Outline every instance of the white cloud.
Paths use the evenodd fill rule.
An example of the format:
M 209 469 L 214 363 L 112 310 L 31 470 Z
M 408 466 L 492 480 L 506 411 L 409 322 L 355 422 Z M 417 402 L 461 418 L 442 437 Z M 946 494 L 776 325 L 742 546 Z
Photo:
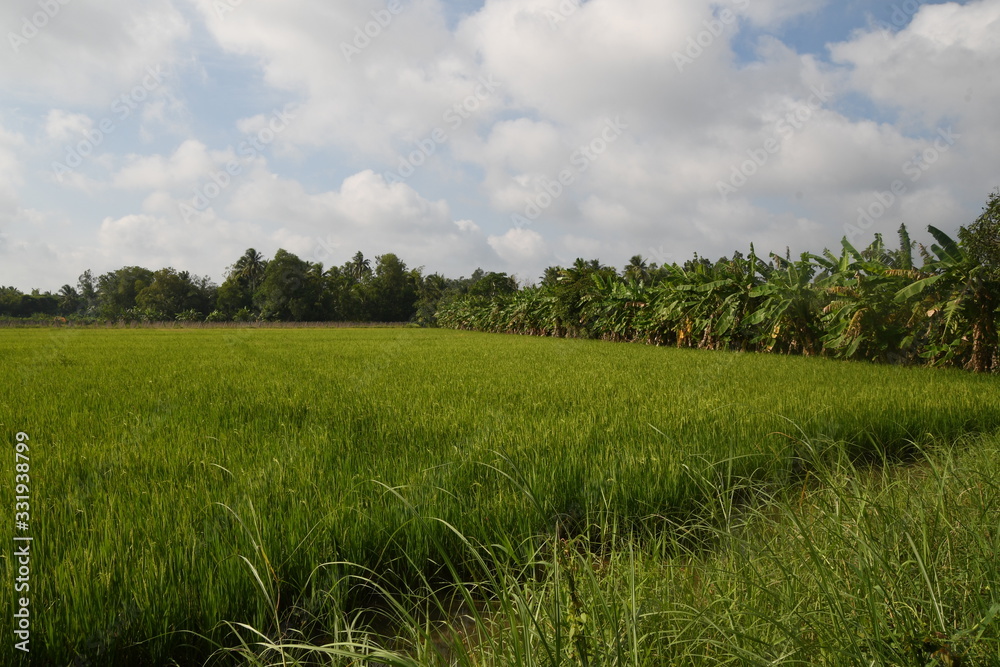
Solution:
M 45 3 L 58 8 L 49 19 L 36 3 L 8 2 L 0 4 L 0 25 L 13 27 L 14 40 L 7 33 L 4 48 L 12 50 L 0 58 L 0 87 L 19 91 L 27 98 L 43 103 L 106 104 L 119 95 L 126 93 L 141 81 L 147 67 L 175 62 L 178 56 L 177 42 L 189 36 L 189 25 L 170 0 L 145 0 L 137 5 L 133 0 L 104 0 L 100 3 L 74 1 Z
M 260 57 L 266 81 L 275 88 L 306 97 L 308 102 L 288 135 L 306 146 L 343 145 L 378 154 L 387 160 L 396 154 L 398 145 L 423 139 L 436 127 L 447 128 L 446 113 L 477 91 L 479 72 L 469 55 L 454 50 L 437 0 L 413 0 L 403 3 L 385 27 L 373 23 L 372 38 L 364 37 L 364 28 L 374 21 L 372 12 L 386 12 L 386 2 L 370 0 L 348 3 L 329 3 L 322 0 L 296 0 L 279 4 L 243 5 L 220 21 L 211 0 L 195 0 L 216 40 L 228 51 Z M 500 103 L 496 90 L 479 98 L 478 115 Z M 355 55 L 355 40 L 364 45 L 368 44 Z
M 848 82 L 855 91 L 899 118 L 894 125 L 906 134 L 924 137 L 922 144 L 915 148 L 921 151 L 933 143 L 942 131 L 959 136 L 956 143 L 944 158 L 932 167 L 920 184 L 928 187 L 944 185 L 974 213 L 987 193 L 998 186 L 994 159 L 1000 150 L 1000 135 L 997 131 L 996 110 L 1000 105 L 1000 88 L 997 84 L 997 72 L 1000 68 L 1000 1 L 981 0 L 962 5 L 955 3 L 923 5 L 905 28 L 895 31 L 873 30 L 831 47 L 831 60 L 850 69 Z M 972 222 L 959 216 L 950 226 Z
M 543 237 L 536 231 L 523 228 L 512 228 L 502 235 L 498 236 L 489 236 L 488 243 L 503 260 L 516 268 L 533 267 L 550 256 L 550 251 Z
M 454 220 L 449 207 L 445 201 L 428 201 L 405 183 L 386 183 L 381 176 L 368 169 L 345 179 L 339 189 L 315 194 L 308 194 L 299 183 L 281 179 L 262 171 L 255 174 L 237 189 L 223 213 L 231 218 L 251 221 L 262 226 L 281 225 L 280 239 L 294 239 L 305 259 L 340 264 L 360 249 L 367 253 L 394 252 L 413 266 L 425 265 L 434 271 L 470 272 L 475 266 L 496 262 L 496 257 L 488 250 L 483 233 L 472 220 Z
M 8 235 L 10 226 L 19 210 L 20 202 L 17 191 L 24 181 L 23 172 L 18 154 L 25 146 L 25 141 L 22 135 L 7 131 L 0 125 L 0 255 L 4 254 L 5 243 L 1 240 Z
M 59 109 L 52 109 L 46 119 L 45 131 L 48 138 L 53 141 L 62 143 L 67 141 L 80 139 L 93 125 L 93 120 L 86 114 L 74 113 Z
M 131 155 L 126 158 L 126 164 L 112 177 L 114 186 L 127 189 L 152 190 L 173 190 L 192 187 L 229 161 L 236 159 L 236 155 L 230 151 L 210 152 L 204 144 L 193 139 L 183 142 L 171 156 L 153 155 L 149 156 Z
M 895 32 L 874 31 L 830 48 L 833 61 L 851 66 L 851 84 L 878 103 L 897 109 L 930 125 L 943 118 L 977 113 L 976 109 L 990 108 L 991 118 L 995 118 L 996 105 L 1000 103 L 1000 88 L 995 79 L 1000 60 L 1000 3 L 993 0 L 982 0 L 962 5 L 955 3 L 923 5 L 906 28 Z
M 755 24 L 764 28 L 776 28 L 794 18 L 817 11 L 827 4 L 827 0 L 733 0 L 733 4 L 739 7 L 743 7 L 744 14 Z
M 455 220 L 446 202 L 426 200 L 407 184 L 387 182 L 369 169 L 346 178 L 337 190 L 309 194 L 298 181 L 277 177 L 261 158 L 253 162 L 207 207 L 185 216 L 180 205 L 192 206 L 192 199 L 183 190 L 193 182 L 207 182 L 205 176 L 227 157 L 225 153 L 213 154 L 198 142 L 186 142 L 171 157 L 153 156 L 135 158 L 114 177 L 114 186 L 151 192 L 143 200 L 142 212 L 103 220 L 91 257 L 156 267 L 168 265 L 206 273 L 221 279 L 221 270 L 250 245 L 271 254 L 281 246 L 305 259 L 330 265 L 344 263 L 359 248 L 369 255 L 395 251 L 406 263 L 452 274 L 469 273 L 477 266 L 495 265 L 500 259 L 492 252 L 480 227 L 472 220 Z
M 223 270 L 248 247 L 263 246 L 269 242 L 269 234 L 259 226 L 243 222 L 231 222 L 206 215 L 209 224 L 185 225 L 174 217 L 143 214 L 133 214 L 114 219 L 108 217 L 101 223 L 95 255 L 104 267 L 111 269 L 133 264 L 155 269 L 168 266 L 221 279 Z
M 909 24 L 893 32 L 861 30 L 830 46 L 829 56 L 803 55 L 776 37 L 758 37 L 749 63 L 732 47 L 739 31 L 793 33 L 825 0 L 589 0 L 580 4 L 551 0 L 490 0 L 450 29 L 443 0 L 406 0 L 397 14 L 385 14 L 385 0 L 242 2 L 221 16 L 214 0 L 191 0 L 179 9 L 169 0 L 80 4 L 76 0 L 11 59 L 0 60 L 0 88 L 35 117 L 0 138 L 0 235 L 37 249 L 38 262 L 69 262 L 71 250 L 57 235 L 42 241 L 30 230 L 70 222 L 74 246 L 112 262 L 177 263 L 188 253 L 196 271 L 220 271 L 243 246 L 284 247 L 327 264 L 344 262 L 354 251 L 395 252 L 411 264 L 458 275 L 479 266 L 537 276 L 546 265 L 592 255 L 619 266 L 635 253 L 682 262 L 695 251 L 711 257 L 746 249 L 752 240 L 760 252 L 831 248 L 872 198 L 901 180 L 907 189 L 868 232 L 893 233 L 900 222 L 951 228 L 972 219 L 996 177 L 1000 4 L 997 0 L 922 5 Z M 203 112 L 183 140 L 164 147 L 163 132 L 181 129 L 176 120 L 202 88 L 172 81 L 144 105 L 138 141 L 118 132 L 63 187 L 33 178 L 52 162 L 46 151 L 97 125 L 109 101 L 139 85 L 145 66 L 183 61 L 178 78 L 199 70 L 234 91 L 235 106 Z M 278 143 L 246 160 L 237 147 L 212 149 L 267 126 L 271 108 L 301 102 Z M 179 210 L 232 159 L 241 171 L 186 223 Z M 405 183 L 384 179 L 437 130 L 446 136 Z M 57 211 L 59 195 L 78 196 L 92 207 L 84 212 Z M 701 38 L 700 52 L 680 68 L 674 56 Z M 511 215 L 531 212 L 531 228 L 511 228 Z M 719 27 L 722 9 L 733 9 L 740 18 Z M 940 131 L 953 133 L 956 141 L 939 150 Z M 821 105 L 807 106 L 816 90 L 829 90 Z M 27 222 L 26 207 L 41 212 L 42 223 Z M 21 14 L 7 6 L 0 16 L 16 23 Z M 915 173 L 914 157 L 934 157 Z M 245 117 L 230 127 L 232 107 Z M 623 126 L 608 139 L 608 122 Z M 724 198 L 718 183 L 734 188 Z

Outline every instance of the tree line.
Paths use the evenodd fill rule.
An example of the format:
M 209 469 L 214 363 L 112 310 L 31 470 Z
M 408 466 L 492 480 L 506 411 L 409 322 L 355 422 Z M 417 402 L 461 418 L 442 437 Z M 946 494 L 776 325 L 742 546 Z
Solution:
M 64 285 L 57 293 L 33 291 L 27 295 L 12 287 L 0 287 L 0 317 L 50 321 L 54 316 L 82 322 L 119 321 L 155 322 L 174 321 L 286 321 L 411 322 L 433 326 L 438 306 L 467 294 L 488 295 L 497 283 L 516 290 L 515 279 L 505 274 L 487 273 L 478 268 L 469 278 L 450 279 L 436 273 L 427 275 L 419 268 L 411 269 L 398 257 L 392 253 L 376 256 L 374 263 L 359 251 L 345 265 L 326 268 L 280 248 L 270 260 L 251 247 L 228 268 L 222 285 L 215 285 L 209 278 L 168 267 L 156 271 L 130 265 L 95 277 L 90 270 L 83 272 L 76 286 Z
M 511 275 L 477 269 L 471 276 L 454 279 L 409 268 L 395 253 L 376 256 L 374 264 L 359 251 L 344 265 L 325 268 L 280 248 L 270 260 L 251 247 L 228 268 L 222 285 L 184 271 L 129 266 L 95 277 L 89 269 L 80 276 L 77 286 L 64 285 L 57 293 L 23 293 L 11 287 L 0 287 L 0 317 L 47 319 L 54 316 L 83 321 L 295 321 L 406 322 L 461 329 L 546 336 L 592 338 L 694 348 L 771 352 L 887 362 L 958 366 L 984 372 L 998 368 L 998 309 L 1000 305 L 1000 190 L 990 194 L 982 214 L 953 238 L 933 226 L 927 229 L 935 241 L 928 246 L 913 242 L 905 225 L 900 226 L 898 247 L 890 248 L 878 233 L 871 245 L 859 250 L 845 238 L 838 253 L 758 256 L 754 248 L 712 261 L 697 255 L 685 262 L 659 266 L 635 255 L 621 271 L 595 260 L 578 259 L 571 267 L 547 267 L 538 284 L 520 286 Z
M 441 327 L 545 336 L 594 338 L 693 348 L 786 353 L 883 362 L 956 366 L 986 373 L 998 367 L 998 308 L 1000 304 L 1000 191 L 991 194 L 981 216 L 954 239 L 935 227 L 927 228 L 935 242 L 928 246 L 912 242 L 905 224 L 900 227 L 898 248 L 889 248 L 879 234 L 869 246 L 858 250 L 845 237 L 839 252 L 805 253 L 793 260 L 789 252 L 759 257 L 751 244 L 748 256 L 738 252 L 714 262 L 697 256 L 682 264 L 656 266 L 635 255 L 621 273 L 596 261 L 577 260 L 573 266 L 548 268 L 540 283 L 487 296 L 468 294 L 442 305 L 437 314 Z

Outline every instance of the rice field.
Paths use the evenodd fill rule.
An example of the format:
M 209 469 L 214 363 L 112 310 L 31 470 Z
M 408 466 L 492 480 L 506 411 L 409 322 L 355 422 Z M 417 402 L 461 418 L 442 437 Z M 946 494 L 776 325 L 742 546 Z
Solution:
M 868 628 L 877 644 L 894 614 L 930 619 L 926 633 L 951 637 L 943 603 L 913 604 L 903 581 L 933 594 L 936 581 L 962 581 L 977 590 L 960 624 L 985 659 L 1000 660 L 989 610 L 1000 602 L 989 555 L 999 536 L 997 458 L 947 453 L 955 446 L 996 452 L 1000 405 L 996 377 L 954 371 L 423 329 L 0 329 L 0 422 L 11 451 L 18 431 L 31 436 L 32 665 L 360 664 L 375 637 L 385 637 L 386 664 L 430 664 L 469 651 L 460 664 L 800 664 L 869 664 L 870 647 L 844 663 L 829 660 L 837 641 Z M 477 639 L 451 628 L 447 639 L 418 632 L 433 591 L 469 596 Z M 843 609 L 847 580 L 874 587 L 868 626 Z M 932 653 L 899 640 L 892 650 L 923 665 Z M 0 562 L 5 589 L 17 576 L 9 547 Z M 931 568 L 941 543 L 963 536 L 954 553 Z M 0 645 L 0 664 L 24 659 L 9 640 Z M 340 647 L 327 653 L 276 646 L 293 642 Z M 0 489 L 14 503 L 13 457 Z M 391 625 L 370 622 L 370 610 L 395 610 Z M 766 617 L 764 606 L 775 614 L 758 639 L 746 638 Z M 4 521 L 0 536 L 12 545 L 13 522 Z M 905 629 L 924 648 L 919 623 Z M 893 586 L 878 578 L 894 562 Z

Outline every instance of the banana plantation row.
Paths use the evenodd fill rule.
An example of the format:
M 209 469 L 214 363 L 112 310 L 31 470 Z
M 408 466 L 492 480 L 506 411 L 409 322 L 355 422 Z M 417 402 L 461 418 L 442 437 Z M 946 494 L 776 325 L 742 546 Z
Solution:
M 957 241 L 933 226 L 927 229 L 936 241 L 928 247 L 911 242 L 905 225 L 899 229 L 899 249 L 888 248 L 879 234 L 870 246 L 860 250 L 844 239 L 840 253 L 802 254 L 798 260 L 773 254 L 763 260 L 751 246 L 747 257 L 738 252 L 714 263 L 698 257 L 682 265 L 654 266 L 635 256 L 621 274 L 595 261 L 578 260 L 571 268 L 549 268 L 540 285 L 484 296 L 466 296 L 441 306 L 436 316 L 440 326 L 480 331 L 563 337 L 582 337 L 683 347 L 787 353 L 895 363 L 923 363 L 967 368 L 986 373 L 998 367 L 998 308 L 1000 304 L 1000 191 L 991 194 L 983 213 L 973 224 L 960 229 Z M 919 250 L 920 266 L 914 261 L 914 250 Z

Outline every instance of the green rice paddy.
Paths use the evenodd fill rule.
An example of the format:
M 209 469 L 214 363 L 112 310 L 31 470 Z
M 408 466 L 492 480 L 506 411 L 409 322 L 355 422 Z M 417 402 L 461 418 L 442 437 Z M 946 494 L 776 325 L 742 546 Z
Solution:
M 276 664 L 327 660 L 326 664 L 365 664 L 344 656 L 254 648 L 259 639 L 334 644 L 355 612 L 391 606 L 392 593 L 420 595 L 474 581 L 483 604 L 513 596 L 538 615 L 517 635 L 522 612 L 498 607 L 477 616 L 478 640 L 450 638 L 470 651 L 463 664 L 881 664 L 877 647 L 838 663 L 837 641 L 861 636 L 919 664 L 944 658 L 905 643 L 925 641 L 916 620 L 890 642 L 893 614 L 927 620 L 927 637 L 953 637 L 986 664 L 1000 659 L 989 609 L 1000 602 L 989 553 L 1000 539 L 997 459 L 984 456 L 1000 426 L 1000 394 L 995 376 L 766 355 L 703 352 L 618 344 L 416 329 L 0 329 L 0 422 L 11 453 L 17 431 L 31 436 L 32 663 L 57 665 Z M 948 608 L 898 602 L 879 573 L 899 566 L 898 580 L 933 593 L 937 576 L 965 582 L 975 596 L 948 589 Z M 13 544 L 14 454 L 0 484 L 12 512 L 0 530 L 5 545 Z M 441 658 L 417 638 L 393 649 L 422 665 Z M 17 571 L 8 545 L 0 561 L 0 582 L 10 591 Z M 873 588 L 870 600 L 844 601 L 849 579 Z M 0 664 L 22 660 L 11 639 L 0 644 Z M 933 569 L 938 547 L 953 546 L 968 558 L 949 555 Z M 728 629 L 713 615 L 729 604 L 728 619 L 746 618 Z M 548 615 L 544 601 L 564 600 L 567 614 Z M 578 575 L 567 598 L 560 592 L 566 569 Z M 922 544 L 921 539 L 961 540 L 961 544 Z

